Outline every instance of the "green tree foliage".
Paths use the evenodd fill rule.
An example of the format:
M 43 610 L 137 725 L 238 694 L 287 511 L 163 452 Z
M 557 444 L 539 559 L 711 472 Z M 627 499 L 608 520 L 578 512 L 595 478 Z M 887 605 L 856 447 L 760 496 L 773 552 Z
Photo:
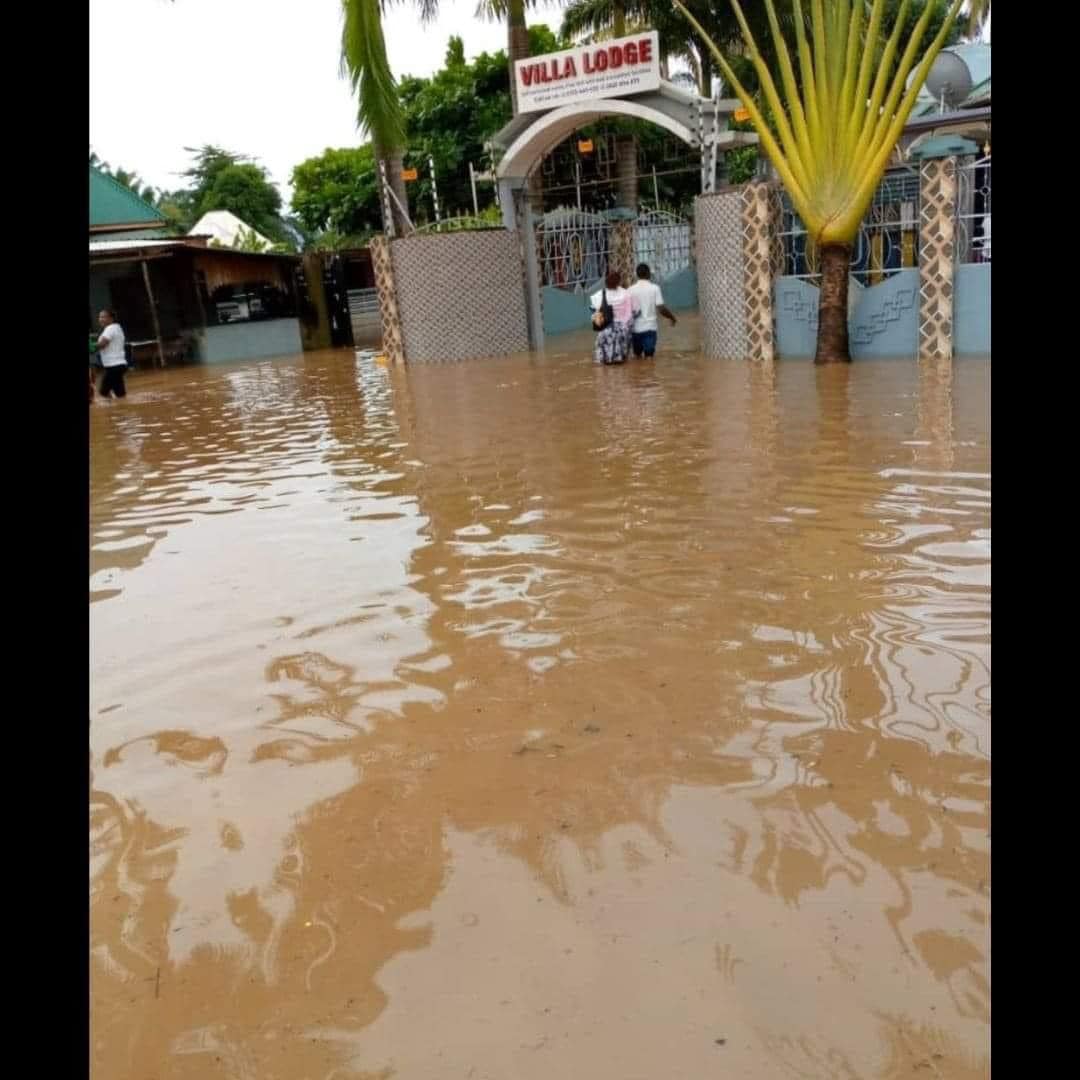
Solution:
M 434 206 L 428 157 L 434 160 L 440 206 L 445 215 L 473 213 L 468 163 L 480 172 L 492 165 L 484 143 L 511 118 L 509 70 L 505 52 L 483 53 L 471 61 L 466 60 L 463 40 L 455 36 L 449 40 L 443 68 L 429 78 L 404 77 L 396 88 L 410 137 L 404 165 L 418 170 L 418 180 L 407 185 L 411 216 L 417 224 L 434 219 Z M 292 208 L 315 248 L 333 249 L 362 243 L 381 226 L 381 211 L 374 153 L 370 144 L 355 148 L 330 149 L 297 165 L 292 174 Z M 554 51 L 567 44 L 544 25 L 529 27 L 530 54 Z M 486 184 L 478 194 L 482 206 L 492 202 L 491 186 Z
M 461 38 L 451 38 L 444 68 L 427 79 L 408 77 L 401 79 L 399 90 L 409 134 L 409 145 L 405 157 L 406 166 L 417 168 L 420 179 L 408 186 L 415 219 L 423 221 L 434 216 L 428 157 L 434 159 L 438 192 L 442 208 L 449 212 L 472 211 L 468 167 L 470 161 L 480 171 L 489 163 L 484 143 L 511 118 L 511 107 L 506 53 L 480 54 L 471 64 L 464 61 Z
M 197 217 L 212 210 L 228 210 L 259 232 L 278 240 L 282 234 L 280 218 L 281 198 L 279 191 L 269 180 L 263 167 L 250 163 L 228 165 L 218 172 L 212 184 L 197 204 Z
M 166 215 L 175 230 L 182 233 L 189 231 L 202 215 L 211 210 L 229 210 L 251 227 L 277 244 L 282 243 L 291 246 L 293 238 L 281 215 L 282 202 L 280 193 L 267 174 L 266 169 L 249 158 L 213 145 L 205 145 L 199 148 L 184 147 L 193 159 L 189 168 L 182 173 L 188 185 L 174 191 L 159 193 L 158 206 Z
M 330 149 L 297 165 L 292 172 L 292 208 L 306 232 L 314 236 L 330 233 L 340 236 L 343 242 L 350 236 L 367 237 L 381 228 L 380 205 L 374 155 L 371 144 L 355 148 Z

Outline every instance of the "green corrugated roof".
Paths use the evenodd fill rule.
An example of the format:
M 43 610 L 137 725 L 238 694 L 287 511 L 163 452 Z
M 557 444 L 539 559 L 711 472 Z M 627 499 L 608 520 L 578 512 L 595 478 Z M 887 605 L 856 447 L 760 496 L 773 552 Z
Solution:
M 113 178 L 90 165 L 89 170 L 89 227 L 133 225 L 141 223 L 157 223 L 166 221 L 165 215 Z

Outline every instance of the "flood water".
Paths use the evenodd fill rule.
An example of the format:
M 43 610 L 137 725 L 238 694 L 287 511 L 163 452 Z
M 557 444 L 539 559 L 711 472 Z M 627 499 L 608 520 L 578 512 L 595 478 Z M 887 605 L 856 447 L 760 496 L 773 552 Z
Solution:
M 114 1080 L 413 1080 L 665 1080 L 988 1076 L 990 363 L 959 360 L 946 375 L 901 360 L 819 370 L 800 360 L 765 369 L 662 348 L 659 360 L 604 370 L 585 361 L 586 336 L 534 356 L 389 370 L 342 350 L 280 361 L 135 374 L 126 403 L 91 406 L 91 1056 L 96 1077 Z

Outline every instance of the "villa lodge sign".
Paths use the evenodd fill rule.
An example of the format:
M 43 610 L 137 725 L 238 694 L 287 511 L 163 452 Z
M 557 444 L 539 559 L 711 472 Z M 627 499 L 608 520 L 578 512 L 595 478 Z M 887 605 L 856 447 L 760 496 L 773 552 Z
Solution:
M 595 99 L 617 97 L 657 90 L 660 85 L 660 76 L 657 31 L 651 31 L 610 41 L 582 46 L 514 62 L 519 113 L 550 110 L 564 105 Z

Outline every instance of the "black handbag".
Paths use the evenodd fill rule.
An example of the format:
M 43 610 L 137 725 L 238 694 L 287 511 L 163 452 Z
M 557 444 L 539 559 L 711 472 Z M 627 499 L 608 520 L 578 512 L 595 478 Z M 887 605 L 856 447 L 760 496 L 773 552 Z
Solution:
M 598 311 L 594 314 L 592 323 L 594 331 L 599 332 L 610 326 L 614 321 L 614 316 L 612 308 L 607 298 L 607 290 L 605 286 L 602 292 L 601 306 Z

